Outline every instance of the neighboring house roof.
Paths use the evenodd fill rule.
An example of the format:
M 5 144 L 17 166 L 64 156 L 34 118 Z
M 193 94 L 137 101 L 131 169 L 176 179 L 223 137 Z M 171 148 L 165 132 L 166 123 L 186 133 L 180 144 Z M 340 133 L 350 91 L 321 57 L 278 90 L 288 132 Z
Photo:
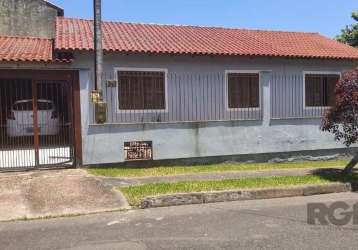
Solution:
M 49 62 L 53 60 L 53 40 L 51 39 L 38 38 L 10 37 L 6 37 L 2 36 L 0 39 L 0 61 L 17 62 L 19 61 L 24 62 Z
M 60 16 L 64 16 L 64 9 L 54 4 L 47 0 L 43 0 L 41 1 L 45 2 L 46 5 L 57 10 L 57 15 Z
M 103 22 L 104 50 L 110 52 L 182 54 L 249 56 L 285 57 L 308 58 L 349 59 L 358 59 L 358 49 L 349 46 L 327 38 L 316 33 L 267 31 L 210 27 L 183 26 L 148 24 L 140 24 L 116 22 Z M 93 50 L 93 21 L 89 20 L 57 17 L 56 39 L 55 46 L 57 50 L 65 51 L 72 50 L 89 51 Z

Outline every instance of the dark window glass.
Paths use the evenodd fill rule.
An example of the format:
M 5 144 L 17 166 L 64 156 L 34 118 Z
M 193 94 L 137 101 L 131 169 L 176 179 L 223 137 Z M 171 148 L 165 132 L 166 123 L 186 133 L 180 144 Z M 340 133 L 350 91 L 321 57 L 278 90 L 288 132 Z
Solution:
M 229 108 L 259 108 L 260 104 L 259 74 L 237 73 L 229 73 L 228 76 L 228 96 Z
M 118 81 L 119 85 L 118 89 L 119 105 L 119 109 L 130 110 L 162 109 L 165 109 L 165 72 L 150 72 L 128 71 L 118 71 Z
M 306 106 L 310 107 L 314 107 L 333 106 L 335 102 L 335 98 L 334 93 L 335 86 L 339 80 L 340 76 L 338 75 L 331 75 L 309 74 L 305 74 L 305 100 Z

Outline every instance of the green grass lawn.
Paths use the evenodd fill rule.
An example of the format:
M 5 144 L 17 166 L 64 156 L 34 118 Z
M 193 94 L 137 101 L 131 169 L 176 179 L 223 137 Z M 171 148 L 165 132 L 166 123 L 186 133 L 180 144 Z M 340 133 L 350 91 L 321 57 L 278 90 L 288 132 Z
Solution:
M 345 175 L 345 176 L 338 174 L 332 174 L 328 175 L 319 175 L 297 176 L 270 177 L 256 178 L 247 178 L 231 180 L 207 181 L 189 181 L 173 183 L 167 183 L 147 184 L 138 186 L 124 187 L 119 188 L 121 192 L 125 195 L 128 201 L 131 206 L 138 206 L 143 198 L 147 197 L 167 194 L 196 192 L 209 191 L 218 191 L 222 190 L 243 189 L 258 188 L 281 187 L 314 184 L 323 184 L 333 182 L 349 182 L 358 180 L 358 175 L 356 174 Z
M 255 170 L 281 169 L 308 168 L 318 168 L 341 167 L 345 166 L 349 161 L 346 159 L 340 159 L 341 160 L 317 161 L 296 162 L 284 163 L 229 163 L 206 165 L 184 166 L 175 166 L 147 167 L 139 168 L 135 167 L 101 168 L 94 168 L 88 169 L 89 173 L 97 176 L 118 177 L 124 177 L 128 178 L 135 177 L 158 176 L 162 176 L 186 174 L 204 173 L 211 172 L 228 172 L 232 171 Z

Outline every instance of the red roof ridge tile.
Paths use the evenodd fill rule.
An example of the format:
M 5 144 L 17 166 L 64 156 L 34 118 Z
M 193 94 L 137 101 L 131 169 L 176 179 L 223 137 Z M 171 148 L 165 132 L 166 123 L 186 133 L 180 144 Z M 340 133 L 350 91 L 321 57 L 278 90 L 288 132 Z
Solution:
M 169 24 L 150 22 L 128 22 L 124 21 L 108 20 L 103 20 L 103 23 L 116 24 L 133 25 L 154 26 L 175 27 L 202 28 L 217 29 L 228 30 L 248 31 L 265 32 L 270 32 L 268 33 L 275 32 L 279 33 L 308 34 L 314 35 L 321 34 L 318 32 L 295 31 L 276 30 L 272 29 L 247 28 L 233 27 L 222 26 L 208 25 L 203 25 L 181 24 Z M 68 17 L 56 17 L 59 19 L 64 19 L 76 21 L 83 21 L 92 22 L 95 20 L 91 19 L 84 18 Z

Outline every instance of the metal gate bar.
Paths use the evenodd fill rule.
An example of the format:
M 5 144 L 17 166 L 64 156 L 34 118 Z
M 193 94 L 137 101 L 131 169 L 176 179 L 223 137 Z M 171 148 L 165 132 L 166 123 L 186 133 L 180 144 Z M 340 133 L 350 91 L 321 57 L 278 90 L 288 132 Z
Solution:
M 0 79 L 0 116 L 1 130 L 0 134 L 1 138 L 0 153 L 0 168 L 32 168 L 36 166 L 34 159 L 35 154 L 33 146 L 33 138 L 29 137 L 21 137 L 9 136 L 17 133 L 16 132 L 19 128 L 14 121 L 16 117 L 13 108 L 14 103 L 18 100 L 24 99 L 31 100 L 32 96 L 32 87 L 30 79 Z M 27 105 L 18 104 L 17 107 L 17 118 L 21 120 L 26 120 L 24 113 Z M 11 129 L 7 128 L 11 126 Z
M 39 130 L 37 125 L 38 123 L 38 116 L 37 97 L 37 84 L 33 79 L 32 81 L 32 96 L 33 114 L 33 122 L 34 140 L 35 158 L 35 165 L 38 166 L 39 166 Z
M 39 166 L 53 166 L 73 163 L 73 152 L 74 152 L 72 144 L 72 105 L 71 96 L 72 88 L 68 81 L 55 81 L 48 80 L 44 81 L 38 81 L 36 86 L 37 94 L 37 100 L 51 100 L 53 107 L 51 115 L 51 120 L 53 119 L 57 120 L 57 124 L 46 124 L 47 117 L 43 116 L 40 116 L 38 122 L 41 131 L 39 131 Z M 55 129 L 54 125 L 58 126 L 57 133 L 53 134 L 53 130 Z M 38 110 L 37 115 L 44 111 Z M 44 136 L 40 135 L 45 133 L 50 135 Z
M 0 170 L 13 169 L 25 169 L 41 167 L 47 167 L 72 166 L 74 157 L 73 138 L 73 117 L 72 84 L 70 81 L 23 79 L 7 78 L 9 79 L 0 79 Z

